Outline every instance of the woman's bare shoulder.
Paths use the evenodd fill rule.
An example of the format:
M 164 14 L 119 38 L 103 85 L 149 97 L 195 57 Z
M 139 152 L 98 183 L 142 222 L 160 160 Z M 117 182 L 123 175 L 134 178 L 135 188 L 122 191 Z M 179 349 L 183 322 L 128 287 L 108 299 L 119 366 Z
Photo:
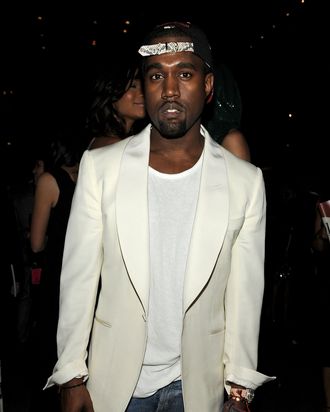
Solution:
M 222 142 L 222 146 L 238 157 L 244 160 L 251 161 L 251 157 L 249 148 L 248 144 L 244 135 L 240 130 L 236 129 L 231 129 L 224 138 Z

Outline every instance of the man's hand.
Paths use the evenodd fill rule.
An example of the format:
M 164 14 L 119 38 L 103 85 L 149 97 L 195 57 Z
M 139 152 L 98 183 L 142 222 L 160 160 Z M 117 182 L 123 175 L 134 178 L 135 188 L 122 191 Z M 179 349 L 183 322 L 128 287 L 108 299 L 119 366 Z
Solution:
M 62 412 L 94 412 L 93 404 L 88 391 L 85 385 L 81 379 L 74 378 L 74 379 L 68 382 L 60 387 L 61 409 Z

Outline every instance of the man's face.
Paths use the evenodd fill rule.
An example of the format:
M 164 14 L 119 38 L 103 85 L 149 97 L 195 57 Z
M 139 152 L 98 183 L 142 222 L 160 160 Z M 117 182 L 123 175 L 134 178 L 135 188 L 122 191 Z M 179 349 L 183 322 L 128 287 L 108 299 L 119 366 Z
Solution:
M 162 136 L 169 138 L 177 138 L 182 136 L 200 119 L 204 106 L 206 98 L 211 91 L 213 86 L 213 75 L 209 74 L 205 75 L 204 64 L 200 58 L 191 52 L 185 52 L 168 53 L 147 57 L 144 80 L 145 80 L 145 98 L 146 108 L 153 126 L 159 131 Z M 186 41 L 181 39 L 167 37 L 156 40 L 160 42 L 179 41 Z

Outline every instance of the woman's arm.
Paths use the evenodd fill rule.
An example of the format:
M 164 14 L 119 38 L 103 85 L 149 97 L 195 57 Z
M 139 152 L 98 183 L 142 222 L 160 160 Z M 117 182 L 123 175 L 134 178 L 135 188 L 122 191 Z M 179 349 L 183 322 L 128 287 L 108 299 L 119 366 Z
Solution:
M 34 253 L 40 252 L 45 248 L 47 228 L 51 210 L 57 203 L 59 196 L 59 189 L 56 180 L 51 174 L 46 172 L 40 176 L 37 183 L 33 208 L 31 226 L 30 238 L 31 248 Z

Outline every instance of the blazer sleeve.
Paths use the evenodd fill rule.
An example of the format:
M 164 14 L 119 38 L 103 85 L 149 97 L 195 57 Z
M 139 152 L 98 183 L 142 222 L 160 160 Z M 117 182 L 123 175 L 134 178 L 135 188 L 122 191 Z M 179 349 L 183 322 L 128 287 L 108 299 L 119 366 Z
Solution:
M 267 376 L 257 372 L 259 330 L 264 288 L 264 267 L 266 203 L 264 183 L 262 173 L 259 168 L 254 168 L 253 178 L 246 182 L 247 200 L 245 206 L 245 213 L 244 222 L 232 249 L 231 268 L 227 286 L 225 300 L 226 322 L 225 349 L 224 355 L 226 388 L 229 389 L 227 382 L 233 382 L 249 388 L 255 389 L 263 383 L 276 378 Z
M 81 160 L 79 170 L 79 175 L 72 203 L 65 241 L 60 286 L 60 301 L 59 320 L 57 334 L 58 360 L 50 377 L 45 387 L 64 383 L 75 377 L 89 376 L 86 364 L 87 350 L 94 314 L 97 293 L 103 255 L 102 250 L 102 240 L 101 187 L 100 179 L 97 179 L 91 152 L 86 151 Z

